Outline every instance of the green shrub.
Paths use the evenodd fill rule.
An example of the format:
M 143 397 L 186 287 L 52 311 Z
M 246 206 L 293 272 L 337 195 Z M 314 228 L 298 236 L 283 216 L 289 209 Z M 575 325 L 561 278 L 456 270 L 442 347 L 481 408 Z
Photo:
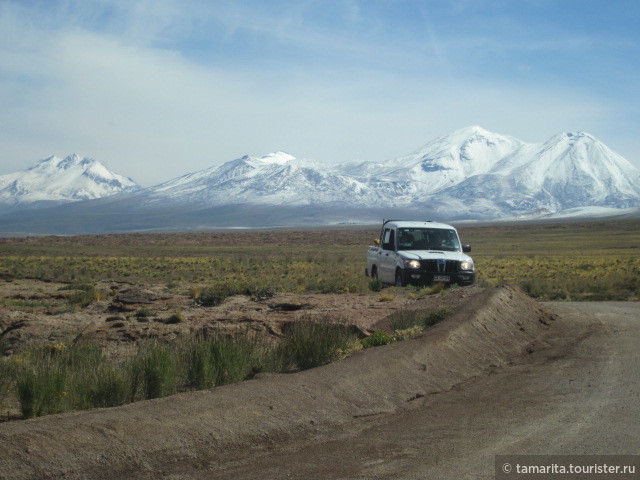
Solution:
M 35 348 L 13 359 L 16 380 L 15 388 L 23 416 L 28 418 L 75 409 L 116 406 L 131 401 L 129 374 L 122 365 L 109 362 L 103 357 L 100 349 L 86 345 L 74 345 L 69 347 L 63 344 L 53 344 Z
M 291 325 L 282 341 L 267 340 L 248 333 L 232 336 L 217 334 L 183 339 L 171 344 L 152 341 L 141 343 L 134 358 L 125 362 L 114 362 L 104 357 L 100 349 L 89 345 L 77 345 L 53 344 L 35 348 L 10 360 L 0 360 L 2 395 L 8 395 L 13 387 L 25 418 L 79 409 L 112 407 L 143 399 L 157 398 L 181 391 L 206 388 L 243 381 L 260 372 L 281 372 L 291 368 L 306 369 L 326 364 L 339 359 L 361 345 L 346 325 L 307 317 Z M 377 332 L 363 343 L 368 346 L 381 345 L 393 341 L 393 337 L 382 332 Z
M 59 355 L 60 360 L 73 371 L 95 368 L 104 362 L 104 358 L 101 349 L 92 345 L 75 344 L 67 347 L 65 344 L 55 344 L 53 348 L 61 348 Z
M 217 335 L 210 338 L 211 352 L 212 359 L 216 367 L 216 372 L 215 385 L 221 385 L 235 383 L 245 380 L 253 370 L 254 366 L 254 343 L 244 335 L 229 336 Z
M 178 384 L 177 371 L 174 352 L 170 346 L 153 340 L 140 346 L 138 353 L 132 362 L 132 379 L 134 384 L 134 392 L 141 386 L 143 398 L 148 399 L 157 398 L 165 396 L 175 392 Z M 136 381 L 139 385 L 135 385 Z
M 345 325 L 330 322 L 326 320 L 318 320 L 308 317 L 301 319 L 290 325 L 282 345 L 283 355 L 290 365 L 294 365 L 303 370 L 330 363 L 346 355 L 354 348 L 357 338 Z
M 389 317 L 391 329 L 395 331 L 400 330 L 404 330 L 412 327 L 419 324 L 418 312 L 411 310 L 400 310 L 395 312 Z
M 74 403 L 74 408 L 78 409 L 95 408 L 102 408 L 118 406 L 125 404 L 132 401 L 131 394 L 131 378 L 128 366 L 129 365 L 104 361 L 95 368 L 89 369 L 85 369 L 80 378 L 74 380 L 73 384 L 74 396 L 77 400 Z
M 40 353 L 35 353 L 18 368 L 16 379 L 16 391 L 22 414 L 24 418 L 31 418 L 43 415 L 62 412 L 68 409 L 68 398 L 69 370 L 59 357 Z
M 271 341 L 263 339 L 258 341 L 257 337 L 254 341 L 253 352 L 253 356 L 252 356 L 254 365 L 252 373 L 281 372 L 285 370 L 287 365 L 287 360 L 284 354 L 284 350 L 279 348 L 279 344 L 275 344 Z
M 438 282 L 425 289 L 425 294 L 428 295 L 434 295 L 439 294 L 445 292 L 446 288 L 447 288 L 446 284 L 441 282 Z
M 262 301 L 270 299 L 274 297 L 276 293 L 277 289 L 272 286 L 257 286 L 250 290 L 253 301 Z
M 150 309 L 145 307 L 143 307 L 136 312 L 134 316 L 137 318 L 147 318 L 152 317 L 154 316 L 154 312 Z
M 0 358 L 0 405 L 2 405 L 5 399 L 14 390 L 16 363 L 8 358 Z M 2 349 L 0 347 L 0 354 L 2 353 Z
M 200 306 L 207 307 L 216 306 L 222 303 L 225 299 L 231 295 L 230 290 L 218 287 L 203 287 L 200 292 L 195 298 L 195 303 Z
M 446 308 L 441 308 L 422 316 L 419 320 L 419 324 L 425 328 L 428 328 L 440 322 L 446 318 L 451 315 L 452 312 Z
M 181 311 L 177 311 L 177 312 L 173 314 L 166 319 L 164 321 L 165 324 L 175 324 L 182 323 L 184 320 L 184 316 L 182 312 Z
M 116 406 L 121 405 L 130 401 L 130 378 L 125 364 L 116 363 L 106 359 L 99 348 L 91 345 L 75 345 L 64 348 L 55 345 L 61 352 L 57 354 L 61 367 L 66 369 L 68 378 L 67 399 L 67 409 L 81 409 Z
M 95 301 L 102 300 L 104 296 L 92 285 L 84 283 L 80 284 L 74 284 L 67 289 L 74 291 L 67 298 L 67 303 L 71 306 L 85 308 Z
M 395 337 L 387 333 L 380 331 L 376 331 L 368 337 L 361 340 L 362 346 L 366 348 L 374 347 L 384 345 L 391 343 L 395 341 Z
M 446 308 L 442 308 L 426 314 L 418 311 L 410 310 L 404 310 L 393 313 L 390 317 L 390 325 L 392 330 L 397 331 L 409 330 L 416 326 L 426 329 L 438 323 L 443 320 L 451 314 L 450 310 Z
M 520 288 L 529 296 L 533 298 L 540 298 L 544 296 L 547 288 L 540 279 L 531 278 L 523 280 L 519 283 Z
M 75 345 L 53 344 L 35 348 L 18 357 L 0 361 L 0 385 L 2 398 L 15 390 L 24 417 L 28 418 L 75 409 L 100 408 L 120 405 L 138 400 L 162 397 L 180 391 L 205 388 L 242 381 L 257 372 L 282 371 L 285 363 L 282 351 L 271 343 L 246 334 L 230 337 L 218 334 L 206 338 L 200 336 L 178 341 L 172 344 L 151 341 L 140 344 L 136 356 L 127 362 L 115 362 L 105 359 L 100 349 L 86 345 Z
M 214 386 L 240 382 L 258 372 L 265 372 L 282 371 L 284 363 L 280 351 L 269 343 L 246 333 L 233 336 L 217 334 L 207 337 L 199 336 L 185 340 L 177 346 L 181 353 L 182 360 L 184 367 L 185 387 L 195 389 L 210 388 Z
M 218 374 L 218 368 L 215 363 L 212 353 L 211 342 L 200 335 L 186 340 L 181 347 L 182 352 L 182 359 L 185 371 L 186 387 L 193 389 L 204 389 L 214 387 Z
M 374 292 L 379 292 L 382 290 L 382 286 L 383 286 L 382 282 L 379 278 L 375 278 L 375 279 L 370 280 L 368 286 L 369 290 L 373 291 Z
M 191 287 L 188 293 L 194 300 L 197 305 L 208 307 L 209 306 L 215 306 L 221 304 L 226 298 L 236 295 L 244 295 L 249 296 L 256 301 L 262 301 L 272 298 L 276 292 L 275 286 L 256 285 L 243 281 L 231 282 L 221 283 L 204 287 Z

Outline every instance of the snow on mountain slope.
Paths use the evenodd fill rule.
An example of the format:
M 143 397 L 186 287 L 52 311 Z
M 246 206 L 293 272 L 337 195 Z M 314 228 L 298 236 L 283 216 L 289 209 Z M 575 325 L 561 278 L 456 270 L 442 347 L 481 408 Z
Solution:
M 602 207 L 627 208 L 640 206 L 640 171 L 588 133 L 562 133 L 541 144 L 525 144 L 496 163 L 490 171 L 484 174 L 472 176 L 452 187 L 439 191 L 437 196 L 439 200 L 447 199 L 465 200 L 470 206 L 479 199 L 490 200 L 492 204 L 485 213 L 494 217 L 509 215 L 521 215 L 527 212 L 545 211 L 552 213 L 580 207 Z
M 198 203 L 204 206 L 248 203 L 252 204 L 293 205 L 345 205 L 376 204 L 380 202 L 379 194 L 372 187 L 350 177 L 338 174 L 321 167 L 313 160 L 299 159 L 283 152 L 275 152 L 262 157 L 245 156 L 225 163 L 223 165 L 192 173 L 140 192 L 139 197 L 146 204 L 171 201 L 180 204 L 191 204 Z
M 57 203 L 93 199 L 108 196 L 138 188 L 137 183 L 126 177 L 114 173 L 98 161 L 73 154 L 63 159 L 53 156 L 40 161 L 33 167 L 13 173 L 0 176 L 0 203 L 13 205 L 32 204 L 40 202 Z
M 624 208 L 637 201 L 640 196 L 640 172 L 625 159 L 611 150 L 591 135 L 584 133 L 567 133 L 557 135 L 539 147 L 538 151 L 534 152 L 529 162 L 511 171 L 515 184 L 531 191 L 546 191 L 559 201 L 564 208 L 569 208 L 588 205 Z
M 381 184 L 388 182 L 403 183 L 407 191 L 414 195 L 425 196 L 444 188 L 453 186 L 472 176 L 489 172 L 498 161 L 520 148 L 524 143 L 512 137 L 492 133 L 477 126 L 472 126 L 435 139 L 412 153 L 384 163 L 369 164 L 359 163 L 352 166 L 344 165 L 341 171 L 367 182 L 374 182 Z
M 535 211 L 556 212 L 570 208 L 593 206 L 623 208 L 640 206 L 640 171 L 589 134 L 581 133 L 560 134 L 541 144 L 526 143 L 512 137 L 496 134 L 475 126 L 460 130 L 434 140 L 409 155 L 378 163 L 358 162 L 327 167 L 311 160 L 299 159 L 283 152 L 275 152 L 262 157 L 245 156 L 219 166 L 189 174 L 139 193 L 140 204 L 170 203 L 212 206 L 231 204 L 297 205 L 325 205 L 367 208 L 373 207 L 436 208 L 445 215 L 491 218 L 520 215 Z
M 611 208 L 640 208 L 640 171 L 588 133 L 562 133 L 542 143 L 526 143 L 512 137 L 489 132 L 479 127 L 469 127 L 436 139 L 410 154 L 383 162 L 359 162 L 330 166 L 308 159 L 298 159 L 284 152 L 276 152 L 260 157 L 246 156 L 171 180 L 160 185 L 131 192 L 137 187 L 133 181 L 112 173 L 96 161 L 73 156 L 63 159 L 52 157 L 25 171 L 0 177 L 0 206 L 20 202 L 34 204 L 97 198 L 119 192 L 127 194 L 86 203 L 89 217 L 98 210 L 112 220 L 114 210 L 126 225 L 147 225 L 144 220 L 151 211 L 157 220 L 164 218 L 169 210 L 180 216 L 181 226 L 189 217 L 214 224 L 217 218 L 239 215 L 237 225 L 252 226 L 250 222 L 263 226 L 268 220 L 287 225 L 292 211 L 306 222 L 354 222 L 377 215 L 430 216 L 449 220 L 554 217 L 566 212 L 574 215 Z M 81 210 L 77 202 L 68 209 Z

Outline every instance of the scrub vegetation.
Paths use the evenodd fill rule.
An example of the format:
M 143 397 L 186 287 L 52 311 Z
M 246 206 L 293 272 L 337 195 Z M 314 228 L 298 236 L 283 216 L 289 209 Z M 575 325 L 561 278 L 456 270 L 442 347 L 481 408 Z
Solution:
M 377 231 L 353 229 L 341 231 L 275 232 L 232 234 L 164 234 L 0 239 L 0 279 L 29 279 L 67 283 L 55 301 L 31 298 L 28 291 L 18 297 L 1 299 L 3 307 L 24 311 L 43 307 L 63 311 L 79 310 L 114 294 L 93 286 L 101 280 L 135 284 L 164 283 L 171 290 L 183 292 L 197 305 L 208 307 L 223 303 L 228 296 L 246 295 L 257 301 L 272 298 L 277 292 L 362 294 L 374 293 L 384 302 L 396 302 L 397 287 L 378 293 L 383 286 L 364 276 L 366 247 Z M 281 338 L 265 338 L 246 332 L 235 335 L 184 336 L 170 342 L 141 340 L 134 355 L 114 361 L 97 347 L 70 342 L 37 346 L 0 360 L 0 404 L 16 401 L 24 418 L 87 408 L 108 407 L 171 394 L 239 382 L 263 372 L 291 372 L 328 364 L 359 350 L 413 337 L 452 314 L 446 307 L 429 312 L 399 310 L 389 318 L 390 332 L 379 332 L 360 340 L 344 321 L 301 316 L 286 328 Z M 640 289 L 640 221 L 609 221 L 605 222 L 459 227 L 463 242 L 471 244 L 480 286 L 508 284 L 518 285 L 532 297 L 554 300 L 639 300 Z M 419 289 L 414 287 L 404 290 L 408 296 L 418 298 L 447 293 L 441 285 Z M 142 307 L 130 315 L 138 320 L 158 316 L 152 309 Z M 163 323 L 182 323 L 185 318 L 179 309 Z
M 230 336 L 218 334 L 207 336 L 196 335 L 169 342 L 150 340 L 141 342 L 134 357 L 119 361 L 107 358 L 99 348 L 88 345 L 49 344 L 33 348 L 12 357 L 0 359 L 0 403 L 12 393 L 17 399 L 23 419 L 73 410 L 118 406 L 136 401 L 162 397 L 176 393 L 207 388 L 240 382 L 258 373 L 299 371 L 331 363 L 363 347 L 360 342 L 345 324 L 306 318 L 292 324 L 284 338 L 276 341 L 247 333 Z
M 472 244 L 474 248 L 473 256 L 481 285 L 518 285 L 530 296 L 545 300 L 597 301 L 608 300 L 638 300 L 640 296 L 640 220 L 608 221 L 584 223 L 562 223 L 498 226 L 460 229 L 464 242 Z
M 352 229 L 343 231 L 261 232 L 214 234 L 183 234 L 107 235 L 71 237 L 36 237 L 21 239 L 0 239 L 0 278 L 26 278 L 65 282 L 78 286 L 68 303 L 80 306 L 101 294 L 86 288 L 87 284 L 101 280 L 141 283 L 164 283 L 175 288 L 200 289 L 199 300 L 204 304 L 222 301 L 225 296 L 240 293 L 257 296 L 271 295 L 276 292 L 359 293 L 379 291 L 381 285 L 364 276 L 366 248 L 378 234 L 377 230 Z M 638 299 L 640 292 L 640 220 L 480 226 L 462 226 L 459 230 L 463 243 L 472 245 L 478 283 L 482 286 L 509 284 L 518 285 L 531 296 L 542 299 L 587 300 L 617 300 Z

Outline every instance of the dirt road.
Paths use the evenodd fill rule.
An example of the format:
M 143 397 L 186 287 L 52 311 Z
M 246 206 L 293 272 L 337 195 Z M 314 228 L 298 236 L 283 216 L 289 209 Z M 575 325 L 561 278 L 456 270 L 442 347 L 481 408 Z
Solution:
M 75 413 L 0 425 L 0 478 L 192 479 L 351 478 L 462 479 L 493 478 L 495 454 L 640 454 L 639 367 L 640 303 L 569 303 L 540 305 L 514 289 L 504 288 L 477 294 L 451 318 L 433 328 L 426 336 L 365 351 L 336 364 L 291 375 L 279 375 L 203 392 L 195 392 L 116 408 Z
M 640 303 L 603 302 L 599 303 L 562 303 L 546 304 L 563 319 L 546 336 L 539 349 L 505 367 L 492 369 L 491 374 L 477 377 L 447 392 L 422 398 L 419 406 L 409 411 L 368 420 L 335 438 L 316 439 L 308 443 L 271 451 L 258 458 L 237 459 L 222 470 L 217 477 L 189 472 L 188 478 L 334 478 L 461 479 L 494 478 L 494 455 L 529 454 L 640 455 L 640 360 Z

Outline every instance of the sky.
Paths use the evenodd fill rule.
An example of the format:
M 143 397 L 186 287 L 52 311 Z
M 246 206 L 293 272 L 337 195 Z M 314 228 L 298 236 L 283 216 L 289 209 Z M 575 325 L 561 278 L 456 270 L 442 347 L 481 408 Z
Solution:
M 631 0 L 41 0 L 0 0 L 0 174 L 22 170 L 51 155 L 62 157 L 75 153 L 95 159 L 146 187 L 247 155 L 260 156 L 279 150 L 330 164 L 360 160 L 381 161 L 409 154 L 435 138 L 472 125 L 529 142 L 543 142 L 559 132 L 589 132 L 640 169 L 640 2 Z

